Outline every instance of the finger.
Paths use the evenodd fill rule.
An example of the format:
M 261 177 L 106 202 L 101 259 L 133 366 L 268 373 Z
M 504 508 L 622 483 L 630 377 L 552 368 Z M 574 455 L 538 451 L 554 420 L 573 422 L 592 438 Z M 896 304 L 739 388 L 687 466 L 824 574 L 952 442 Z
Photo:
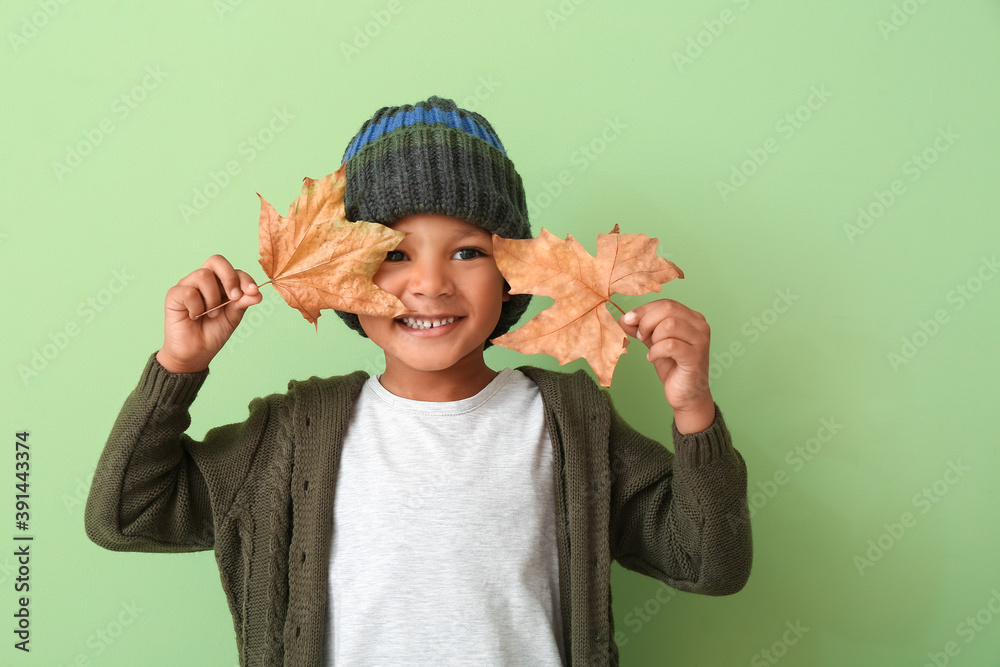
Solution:
M 196 317 L 220 305 L 227 299 L 223 295 L 223 287 L 213 268 L 203 266 L 190 274 L 180 281 L 178 285 L 189 285 L 194 287 L 200 292 L 205 308 L 199 312 L 193 313 Z M 218 310 L 207 313 L 209 317 L 217 316 Z
M 631 325 L 637 324 L 651 309 L 659 308 L 668 303 L 677 303 L 670 299 L 662 298 L 641 305 L 625 313 L 622 317 L 626 324 Z
M 237 270 L 236 274 L 239 279 L 240 283 L 236 293 L 236 305 L 240 308 L 244 310 L 256 303 L 260 303 L 263 298 L 258 287 L 252 276 L 245 271 Z
M 654 362 L 668 360 L 683 365 L 690 365 L 698 362 L 700 355 L 696 347 L 681 339 L 672 337 L 663 339 L 650 346 L 646 356 L 647 360 Z
M 622 317 L 627 322 L 635 322 L 634 330 L 631 334 L 648 345 L 653 331 L 663 321 L 676 320 L 691 320 L 700 315 L 695 313 L 678 302 L 668 299 L 661 299 L 643 305 Z
M 666 303 L 672 301 L 668 299 L 659 299 L 639 306 L 625 313 L 618 321 L 623 330 L 630 336 L 639 338 L 638 333 L 640 330 L 641 322 L 650 315 L 651 311 L 655 311 L 664 307 Z
M 203 264 L 203 268 L 208 268 L 213 271 L 220 286 L 220 290 L 224 300 L 228 300 L 237 301 L 242 295 L 242 278 L 240 274 L 225 257 L 219 254 L 214 254 Z
M 201 290 L 196 285 L 179 283 L 168 290 L 165 302 L 165 311 L 169 319 L 184 318 L 193 319 L 205 310 L 205 305 Z
M 688 320 L 677 317 L 669 317 L 660 321 L 649 333 L 645 334 L 642 340 L 650 347 L 660 341 L 670 338 L 676 338 L 685 342 L 690 345 L 707 344 L 709 339 L 702 327 Z
M 649 311 L 640 323 L 637 337 L 641 335 L 640 340 L 655 342 L 666 335 L 673 335 L 682 337 L 689 342 L 694 343 L 699 339 L 709 340 L 710 334 L 710 327 L 702 314 L 692 310 L 678 303 L 664 304 L 661 310 Z
M 676 360 L 669 356 L 660 356 L 650 359 L 648 352 L 647 356 L 647 360 L 653 363 L 654 368 L 660 378 L 661 382 L 665 382 L 668 375 L 674 368 L 677 364 Z
M 240 279 L 240 288 L 243 293 L 251 295 L 254 294 L 259 293 L 259 289 L 254 280 L 249 274 L 242 270 L 238 270 L 237 273 Z
M 247 273 L 241 270 L 236 271 L 239 281 L 239 287 L 233 292 L 237 295 L 234 298 L 234 308 L 244 310 L 250 306 L 262 302 L 262 296 L 256 284 L 251 276 Z
M 638 330 L 638 326 L 633 321 L 637 322 L 639 318 L 632 316 L 632 311 L 630 311 L 618 319 L 618 324 L 627 335 L 634 338 Z

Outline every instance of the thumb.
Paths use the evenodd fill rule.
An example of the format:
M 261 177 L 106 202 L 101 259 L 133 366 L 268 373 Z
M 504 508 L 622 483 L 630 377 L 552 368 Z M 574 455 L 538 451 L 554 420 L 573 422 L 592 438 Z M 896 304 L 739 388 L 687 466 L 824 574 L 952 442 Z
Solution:
M 629 311 L 628 311 L 619 318 L 618 323 L 626 334 L 636 339 L 638 333 L 639 327 L 647 304 L 645 304 Z

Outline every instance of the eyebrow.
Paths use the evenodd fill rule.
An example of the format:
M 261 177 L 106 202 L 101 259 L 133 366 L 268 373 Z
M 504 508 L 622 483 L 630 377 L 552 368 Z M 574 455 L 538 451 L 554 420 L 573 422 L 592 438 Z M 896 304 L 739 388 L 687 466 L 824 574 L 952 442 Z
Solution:
M 456 230 L 449 238 L 449 241 L 453 242 L 462 239 L 471 237 L 482 238 L 486 235 L 486 231 L 479 228 L 461 228 Z
M 492 233 L 480 227 L 462 227 L 457 229 L 446 238 L 446 243 L 453 243 L 468 238 L 474 238 L 484 243 L 488 240 L 492 240 Z M 407 238 L 415 232 L 406 232 Z

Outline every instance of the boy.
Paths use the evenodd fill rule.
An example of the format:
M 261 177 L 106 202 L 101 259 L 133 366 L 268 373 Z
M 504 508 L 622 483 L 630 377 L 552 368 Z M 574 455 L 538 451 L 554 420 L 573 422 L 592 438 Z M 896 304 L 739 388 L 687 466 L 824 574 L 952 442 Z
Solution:
M 484 347 L 518 322 L 531 296 L 511 294 L 492 257 L 492 233 L 509 238 L 531 237 L 522 182 L 487 119 L 436 96 L 415 105 L 383 108 L 364 124 L 347 149 L 345 208 L 348 219 L 383 223 L 407 234 L 374 275 L 374 283 L 398 297 L 415 315 L 397 318 L 337 314 L 385 351 L 385 372 L 291 381 L 288 393 L 251 400 L 247 421 L 210 429 L 201 443 L 186 436 L 190 405 L 207 376 L 210 362 L 260 295 L 249 275 L 216 254 L 166 293 L 164 346 L 148 359 L 138 386 L 126 400 L 98 464 L 86 509 L 86 532 L 97 545 L 114 550 L 175 552 L 214 549 L 236 630 L 241 665 L 402 664 L 617 665 L 609 579 L 611 560 L 685 591 L 722 596 L 740 591 L 749 576 L 752 557 L 745 467 L 706 385 L 710 330 L 702 315 L 668 298 L 647 303 L 621 318 L 622 329 L 645 343 L 673 410 L 675 454 L 631 429 L 614 411 L 607 396 L 585 372 L 570 374 L 527 367 L 494 371 L 484 362 Z M 233 302 L 203 318 L 194 317 L 228 299 Z

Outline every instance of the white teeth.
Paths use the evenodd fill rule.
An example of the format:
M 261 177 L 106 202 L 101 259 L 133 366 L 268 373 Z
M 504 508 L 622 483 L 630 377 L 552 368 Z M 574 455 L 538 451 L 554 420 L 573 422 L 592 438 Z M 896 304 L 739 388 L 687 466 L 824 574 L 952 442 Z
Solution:
M 402 318 L 402 320 L 408 327 L 418 329 L 428 329 L 440 326 L 454 322 L 456 318 L 454 317 L 450 317 L 442 320 L 423 320 L 411 318 Z

